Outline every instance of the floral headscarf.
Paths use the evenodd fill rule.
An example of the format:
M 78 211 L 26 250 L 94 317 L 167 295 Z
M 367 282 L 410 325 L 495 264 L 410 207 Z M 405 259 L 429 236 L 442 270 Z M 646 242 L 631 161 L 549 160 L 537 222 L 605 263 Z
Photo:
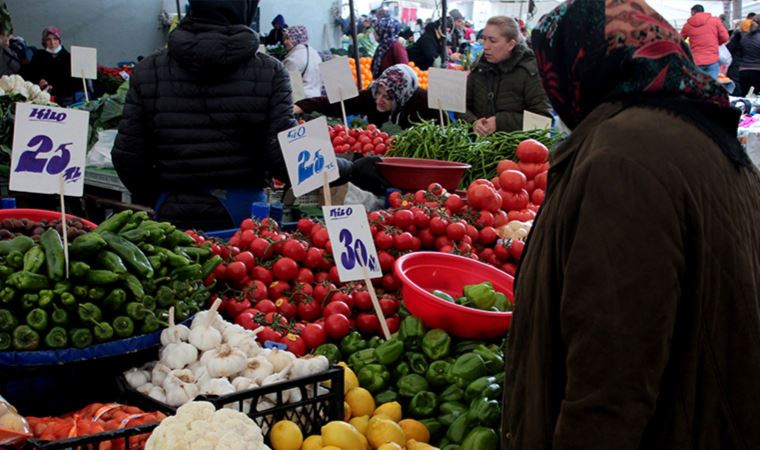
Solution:
M 308 44 L 309 41 L 307 29 L 303 26 L 299 25 L 295 25 L 284 29 L 283 32 L 284 36 L 290 39 L 291 42 L 294 47 L 300 44 Z
M 378 47 L 374 54 L 371 66 L 373 77 L 377 78 L 380 74 L 380 68 L 383 58 L 397 39 L 400 32 L 400 23 L 397 19 L 390 17 L 383 17 L 376 23 L 375 30 L 379 38 Z
M 396 112 L 402 108 L 412 97 L 419 87 L 419 82 L 416 74 L 407 64 L 396 64 L 383 71 L 379 78 L 373 82 L 370 86 L 373 96 L 376 94 L 376 90 L 380 86 L 384 87 L 388 96 L 393 102 L 393 111 Z

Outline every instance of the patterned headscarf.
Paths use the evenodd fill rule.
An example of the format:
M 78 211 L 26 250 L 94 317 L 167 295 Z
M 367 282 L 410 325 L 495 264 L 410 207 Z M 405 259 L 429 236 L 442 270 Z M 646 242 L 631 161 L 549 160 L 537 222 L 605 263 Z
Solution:
M 42 47 L 45 48 L 46 46 L 46 40 L 48 36 L 52 34 L 55 37 L 60 41 L 62 41 L 62 36 L 61 32 L 59 28 L 53 26 L 49 26 L 44 29 L 42 33 Z
M 411 67 L 405 64 L 396 64 L 383 71 L 379 78 L 373 82 L 370 86 L 373 96 L 376 96 L 376 91 L 379 86 L 383 86 L 387 94 L 393 103 L 393 111 L 396 112 L 402 108 L 412 97 L 419 87 L 418 77 Z
M 603 101 L 639 94 L 656 93 L 702 101 L 721 107 L 728 107 L 728 97 L 724 89 L 708 75 L 697 68 L 686 45 L 677 31 L 643 0 L 568 0 L 543 18 L 531 35 L 544 86 L 552 104 L 565 124 L 573 128 Z
M 380 74 L 380 68 L 383 58 L 397 39 L 400 32 L 400 23 L 397 19 L 390 17 L 382 17 L 377 23 L 375 27 L 375 32 L 378 36 L 378 47 L 374 54 L 371 66 L 371 70 L 374 78 L 377 78 Z
M 284 36 L 290 39 L 291 42 L 294 47 L 300 44 L 308 44 L 309 40 L 307 29 L 303 26 L 299 25 L 295 25 L 284 29 L 283 32 Z

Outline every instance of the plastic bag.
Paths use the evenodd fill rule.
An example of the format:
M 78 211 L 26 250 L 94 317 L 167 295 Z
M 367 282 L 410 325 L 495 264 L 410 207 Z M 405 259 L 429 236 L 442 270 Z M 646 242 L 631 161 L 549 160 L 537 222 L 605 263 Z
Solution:
M 111 152 L 118 130 L 103 130 L 98 133 L 98 141 L 87 154 L 87 167 L 108 168 L 113 168 L 113 165 L 111 157 Z
M 732 56 L 730 52 L 725 44 L 719 46 L 719 64 L 721 67 L 725 66 L 726 68 L 730 66 L 732 62 Z
M 29 425 L 23 416 L 19 415 L 16 409 L 0 395 L 0 446 L 17 444 L 25 441 L 32 436 Z

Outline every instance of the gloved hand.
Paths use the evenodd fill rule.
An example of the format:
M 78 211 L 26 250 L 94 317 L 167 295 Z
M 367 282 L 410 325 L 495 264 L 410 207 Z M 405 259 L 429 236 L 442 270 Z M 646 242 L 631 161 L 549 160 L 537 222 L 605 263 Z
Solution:
M 375 165 L 376 162 L 381 161 L 380 156 L 366 156 L 354 161 L 353 160 L 349 181 L 361 189 L 372 192 L 376 195 L 384 195 L 386 191 L 390 186 L 387 180 L 380 174 Z

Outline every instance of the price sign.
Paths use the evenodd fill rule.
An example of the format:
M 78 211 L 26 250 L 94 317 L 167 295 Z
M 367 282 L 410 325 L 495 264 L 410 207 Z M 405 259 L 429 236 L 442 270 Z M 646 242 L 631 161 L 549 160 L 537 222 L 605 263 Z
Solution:
M 64 180 L 64 194 L 71 196 L 83 196 L 83 191 L 89 112 L 83 111 L 24 103 L 16 103 L 16 109 L 9 189 L 17 191 L 52 194 L 60 193 L 60 177 Z
M 335 103 L 347 100 L 358 96 L 358 91 L 353 78 L 348 61 L 347 57 L 337 57 L 319 64 L 320 72 L 325 85 L 325 89 L 330 103 Z
M 363 205 L 347 205 L 343 206 L 323 206 L 323 212 L 341 282 L 345 282 L 382 277 L 382 271 L 379 265 L 379 261 L 367 218 L 366 210 Z
M 338 167 L 334 150 L 329 135 L 326 118 L 324 116 L 282 132 L 278 134 L 278 140 L 281 147 L 294 193 L 296 197 L 303 195 L 323 186 L 326 173 L 328 182 L 336 181 L 339 177 Z
M 301 75 L 300 71 L 293 71 L 289 70 L 289 73 L 291 82 L 291 86 L 293 94 L 293 103 L 297 102 L 306 98 L 303 79 Z
M 76 78 L 97 79 L 97 49 L 95 48 L 72 46 L 71 49 L 71 76 Z
M 467 73 L 462 71 L 434 68 L 429 68 L 428 95 L 428 108 L 436 110 L 452 111 L 462 113 L 466 112 Z
M 523 131 L 531 131 L 537 129 L 545 129 L 551 127 L 552 122 L 552 118 L 547 117 L 527 111 L 523 111 Z

